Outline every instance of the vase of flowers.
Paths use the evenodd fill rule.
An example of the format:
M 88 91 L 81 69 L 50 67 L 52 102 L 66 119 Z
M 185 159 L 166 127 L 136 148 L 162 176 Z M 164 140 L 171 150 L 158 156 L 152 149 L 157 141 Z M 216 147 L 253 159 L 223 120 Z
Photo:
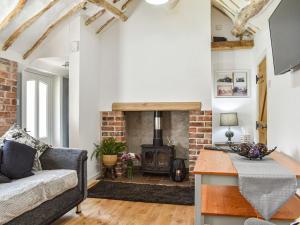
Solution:
M 127 166 L 127 177 L 130 179 L 134 178 L 133 177 L 134 161 L 135 160 L 140 160 L 140 156 L 134 153 L 125 153 L 127 152 L 123 153 L 121 158 L 123 162 L 125 162 Z

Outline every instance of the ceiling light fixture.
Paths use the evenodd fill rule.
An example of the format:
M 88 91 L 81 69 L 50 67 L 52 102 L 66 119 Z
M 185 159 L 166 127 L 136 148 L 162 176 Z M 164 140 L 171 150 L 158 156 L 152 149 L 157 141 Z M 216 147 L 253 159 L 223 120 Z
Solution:
M 165 4 L 170 0 L 144 0 L 148 3 L 154 5 L 160 5 Z

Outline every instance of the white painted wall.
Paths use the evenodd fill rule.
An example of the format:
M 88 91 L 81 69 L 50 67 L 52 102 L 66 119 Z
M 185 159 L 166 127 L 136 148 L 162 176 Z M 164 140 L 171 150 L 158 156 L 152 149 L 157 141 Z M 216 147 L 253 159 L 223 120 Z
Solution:
M 256 93 L 255 74 L 253 70 L 253 57 L 252 50 L 237 50 L 233 51 L 212 52 L 212 73 L 214 77 L 215 71 L 230 70 L 244 70 L 249 71 L 250 87 L 250 97 L 246 98 L 216 98 L 214 92 L 212 93 L 213 97 L 212 103 L 213 113 L 213 142 L 223 142 L 227 140 L 225 133 L 228 128 L 219 126 L 220 117 L 220 113 L 227 112 L 238 112 L 239 126 L 237 127 L 232 127 L 232 129 L 235 134 L 233 141 L 238 143 L 240 140 L 240 135 L 242 134 L 242 130 L 246 130 L 253 138 L 256 136 L 255 133 L 256 107 L 257 106 Z
M 98 163 L 95 159 L 91 160 L 91 155 L 94 149 L 94 143 L 99 142 L 100 134 L 100 119 L 98 103 L 99 103 L 99 85 L 100 81 L 99 70 L 99 60 L 100 56 L 99 39 L 95 34 L 94 30 L 91 30 L 84 24 L 85 20 L 81 17 L 80 40 L 80 71 L 79 94 L 79 121 L 80 143 L 80 147 L 83 149 L 87 149 L 89 158 L 88 167 L 88 179 L 94 178 L 99 174 Z
M 99 77 L 98 65 L 100 54 L 99 44 L 98 39 L 94 32 L 91 32 L 84 24 L 85 20 L 81 17 L 72 22 L 70 31 L 72 35 L 72 39 L 69 41 L 79 41 L 79 51 L 70 53 L 70 73 L 69 77 L 70 87 L 70 136 L 70 147 L 80 148 L 88 151 L 88 179 L 95 178 L 99 173 L 98 164 L 96 160 L 91 160 L 90 158 L 94 148 L 93 144 L 98 142 L 100 135 L 100 118 L 98 109 L 99 95 Z
M 249 71 L 250 85 L 250 98 L 215 98 L 214 87 L 212 87 L 212 98 L 213 120 L 213 142 L 225 142 L 227 139 L 224 134 L 228 128 L 219 126 L 220 120 L 220 113 L 227 112 L 238 112 L 239 126 L 237 127 L 231 127 L 236 136 L 232 137 L 234 142 L 239 142 L 243 130 L 252 135 L 254 141 L 256 131 L 255 130 L 256 110 L 257 106 L 256 95 L 255 72 L 253 62 L 253 50 L 236 50 L 234 51 L 222 51 L 212 52 L 212 78 L 213 82 L 216 71 L 237 70 L 244 70 Z M 212 36 L 221 36 L 226 37 L 230 40 L 237 40 L 231 33 L 233 25 L 231 20 L 219 11 L 212 7 Z M 217 27 L 222 27 L 222 30 L 218 30 Z
M 62 127 L 62 99 L 63 95 L 62 88 L 62 81 L 63 77 L 59 76 L 54 76 L 53 79 L 53 146 L 60 147 L 62 146 L 62 135 L 63 130 Z
M 290 72 L 280 76 L 275 76 L 274 73 L 272 52 L 269 28 L 266 20 L 265 22 L 265 28 L 256 35 L 255 42 L 255 52 L 254 52 L 256 64 L 265 56 L 267 57 L 268 94 L 268 142 L 270 147 L 274 146 L 278 146 L 279 151 L 281 151 L 300 161 L 300 143 L 299 139 L 300 135 L 300 119 L 299 115 L 300 109 L 300 102 L 297 97 L 300 96 L 300 71 Z M 276 0 L 270 9 L 274 9 L 280 1 Z M 273 12 L 269 10 L 265 12 L 268 16 Z
M 119 42 L 121 38 L 120 33 L 120 26 L 123 26 L 124 24 L 120 22 L 117 22 L 101 35 L 98 41 L 99 43 L 99 53 L 100 55 L 98 61 L 98 70 L 100 78 L 99 85 L 99 101 L 98 105 L 99 107 L 99 111 L 111 111 L 112 102 L 118 102 L 120 98 L 120 66 L 119 68 L 120 62 L 120 47 Z
M 106 79 L 109 83 L 100 83 L 100 90 L 102 89 L 99 102 L 100 110 L 111 110 L 111 103 L 115 101 L 127 102 L 172 101 L 202 101 L 204 109 L 211 109 L 211 69 L 210 32 L 211 27 L 210 22 L 210 12 L 211 6 L 209 0 L 191 0 L 189 1 L 180 1 L 174 10 L 169 10 L 164 7 L 156 7 L 140 1 L 130 19 L 125 23 L 120 24 L 120 31 L 115 30 L 101 34 L 103 36 L 108 36 L 100 39 L 103 45 L 113 46 L 112 38 L 116 46 L 111 48 L 105 47 L 100 50 L 108 54 L 109 59 L 104 60 L 108 63 L 102 70 L 101 80 Z M 120 37 L 114 37 L 112 32 Z

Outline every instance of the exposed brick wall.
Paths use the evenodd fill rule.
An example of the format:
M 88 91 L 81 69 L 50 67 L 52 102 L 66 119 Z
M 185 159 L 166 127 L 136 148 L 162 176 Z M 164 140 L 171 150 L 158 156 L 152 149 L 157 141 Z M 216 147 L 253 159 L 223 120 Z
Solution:
M 17 84 L 17 63 L 15 62 L 0 58 L 0 136 L 4 134 L 9 128 L 12 124 L 16 122 L 16 106 Z
M 102 125 L 101 126 L 101 140 L 104 138 L 113 137 L 117 139 L 119 141 L 125 142 L 126 140 L 126 134 L 125 119 L 124 112 L 116 111 L 112 111 L 114 112 L 101 112 Z
M 191 173 L 194 169 L 195 163 L 199 154 L 201 149 L 205 146 L 213 144 L 212 143 L 212 111 L 202 111 L 198 110 L 200 111 L 190 111 L 189 116 L 189 166 L 190 178 L 193 178 L 193 175 Z

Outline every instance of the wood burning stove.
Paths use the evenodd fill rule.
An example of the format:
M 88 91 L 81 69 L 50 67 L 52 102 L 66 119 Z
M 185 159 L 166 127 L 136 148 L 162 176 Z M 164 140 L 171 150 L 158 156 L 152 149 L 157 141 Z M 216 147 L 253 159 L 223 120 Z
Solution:
M 162 112 L 158 111 L 154 111 L 154 131 L 153 144 L 151 145 L 147 145 L 145 144 L 141 146 L 142 148 L 142 171 L 143 173 L 166 174 L 170 174 L 173 160 L 174 160 L 175 156 L 175 151 L 174 146 L 171 146 L 163 145 L 162 130 L 161 126 Z

